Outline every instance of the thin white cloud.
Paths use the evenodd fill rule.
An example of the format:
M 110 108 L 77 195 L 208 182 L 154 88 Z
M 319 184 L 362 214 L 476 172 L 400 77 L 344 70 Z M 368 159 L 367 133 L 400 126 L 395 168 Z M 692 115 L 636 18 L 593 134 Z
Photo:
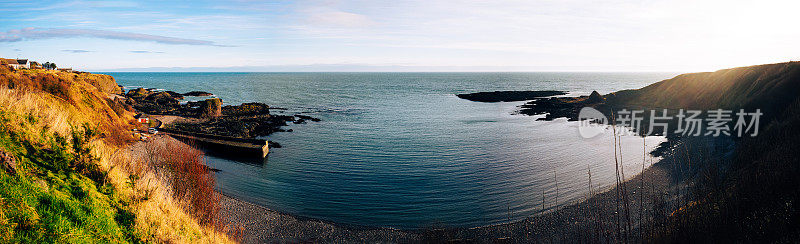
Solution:
M 30 27 L 16 30 L 10 30 L 6 32 L 0 32 L 0 42 L 17 42 L 31 40 L 61 38 L 86 37 L 109 39 L 153 42 L 165 44 L 186 45 L 227 46 L 218 44 L 212 41 L 171 37 L 127 32 L 112 31 L 89 29 L 63 29 L 53 28 L 43 29 Z
M 165 52 L 158 51 L 154 51 L 138 50 L 133 50 L 128 52 L 132 53 L 145 54 L 152 53 L 156 53 L 161 54 L 159 53 L 163 53 Z
M 78 7 L 91 8 L 131 8 L 139 6 L 138 2 L 132 1 L 70 1 L 66 2 L 59 2 L 50 4 L 28 3 L 17 3 L 18 8 L 0 9 L 0 12 L 5 11 L 43 11 L 63 9 L 74 8 Z
M 332 9 L 318 8 L 307 10 L 307 16 L 306 20 L 309 24 L 321 26 L 354 28 L 371 26 L 375 24 L 375 22 L 365 15 Z
M 77 53 L 85 53 L 94 52 L 89 50 L 75 49 L 67 49 L 65 50 L 61 50 L 62 52 Z

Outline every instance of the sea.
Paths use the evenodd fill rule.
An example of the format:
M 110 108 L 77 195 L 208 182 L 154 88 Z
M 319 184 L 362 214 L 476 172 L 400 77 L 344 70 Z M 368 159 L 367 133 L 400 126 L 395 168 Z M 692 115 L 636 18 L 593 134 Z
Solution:
M 591 191 L 608 190 L 615 182 L 614 142 L 610 132 L 588 139 L 579 135 L 576 123 L 560 119 L 552 121 L 537 121 L 537 116 L 520 115 L 516 112 L 524 102 L 481 103 L 460 99 L 455 94 L 490 91 L 515 90 L 562 90 L 574 95 L 586 95 L 596 90 L 602 94 L 625 89 L 636 89 L 672 77 L 677 73 L 600 73 L 578 72 L 485 73 L 162 73 L 133 72 L 129 73 L 109 73 L 124 87 L 155 88 L 179 92 L 204 91 L 213 93 L 227 105 L 258 101 L 270 105 L 274 114 L 305 114 L 323 121 L 287 125 L 291 132 L 277 132 L 264 138 L 279 143 L 283 148 L 272 148 L 267 159 L 256 161 L 222 158 L 207 154 L 205 163 L 216 169 L 217 190 L 226 195 L 291 215 L 360 226 L 416 229 L 434 227 L 476 227 L 516 221 L 585 200 Z M 625 176 L 631 178 L 658 160 L 646 154 L 665 139 L 661 137 L 623 136 L 622 141 L 622 163 Z

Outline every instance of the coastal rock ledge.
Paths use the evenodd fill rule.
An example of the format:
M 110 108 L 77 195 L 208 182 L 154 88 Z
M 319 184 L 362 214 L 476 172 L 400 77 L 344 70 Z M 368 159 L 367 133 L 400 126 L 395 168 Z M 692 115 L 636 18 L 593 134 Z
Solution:
M 460 98 L 478 102 L 500 102 L 523 101 L 531 100 L 544 97 L 563 95 L 566 95 L 567 93 L 563 91 L 558 91 L 547 90 L 543 91 L 503 91 L 485 92 L 481 92 L 465 94 L 459 94 L 455 95 Z

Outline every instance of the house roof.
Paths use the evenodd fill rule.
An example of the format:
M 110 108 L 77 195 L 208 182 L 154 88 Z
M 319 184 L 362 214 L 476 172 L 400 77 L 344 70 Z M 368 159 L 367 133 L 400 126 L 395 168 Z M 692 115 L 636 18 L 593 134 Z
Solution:
M 25 59 L 17 59 L 17 61 L 16 59 L 17 63 L 23 65 L 27 64 L 27 61 L 29 60 Z
M 5 61 L 9 64 L 19 64 L 16 59 L 8 59 L 2 58 L 1 60 Z M 27 61 L 26 59 L 25 61 Z

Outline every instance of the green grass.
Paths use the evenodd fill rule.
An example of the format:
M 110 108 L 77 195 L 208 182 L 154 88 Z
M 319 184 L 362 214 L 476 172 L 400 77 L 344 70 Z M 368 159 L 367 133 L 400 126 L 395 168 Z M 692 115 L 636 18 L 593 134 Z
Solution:
M 37 135 L 31 135 L 16 130 L 24 126 L 11 126 L 11 123 L 36 123 L 35 119 L 23 119 L 24 117 L 0 111 L 0 149 L 13 155 L 17 162 L 17 174 L 11 175 L 4 170 L 0 170 L 0 242 L 29 243 L 54 243 L 137 242 L 138 238 L 133 233 L 134 215 L 127 210 L 127 203 L 114 192 L 115 188 L 106 182 L 104 172 L 97 168 L 95 159 L 88 153 L 87 142 L 95 135 L 89 127 L 77 128 L 70 137 L 51 134 L 43 131 Z

